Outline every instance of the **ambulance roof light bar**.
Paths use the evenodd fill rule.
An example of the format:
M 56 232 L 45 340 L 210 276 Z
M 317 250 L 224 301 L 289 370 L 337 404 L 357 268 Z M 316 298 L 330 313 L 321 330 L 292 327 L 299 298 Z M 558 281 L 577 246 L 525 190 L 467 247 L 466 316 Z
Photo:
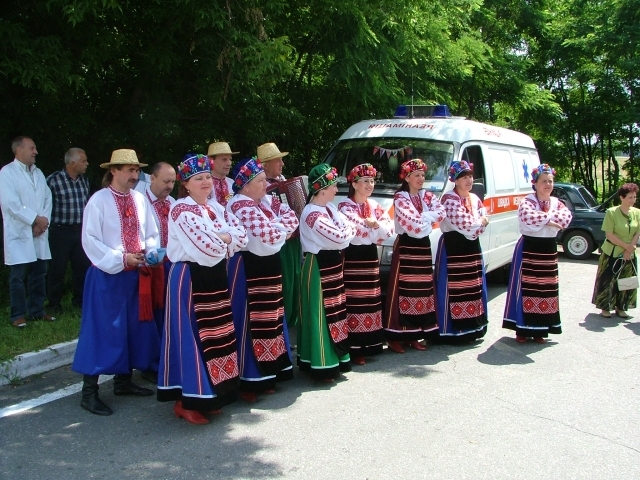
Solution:
M 443 104 L 444 105 L 399 105 L 395 111 L 394 118 L 431 118 L 435 117 L 440 118 L 448 118 L 452 117 L 450 112 L 448 106 Z

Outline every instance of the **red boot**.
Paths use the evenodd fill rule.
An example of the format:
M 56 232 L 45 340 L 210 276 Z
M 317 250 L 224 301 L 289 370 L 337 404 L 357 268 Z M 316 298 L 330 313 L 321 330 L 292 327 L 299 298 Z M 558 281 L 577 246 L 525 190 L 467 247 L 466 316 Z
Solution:
M 388 346 L 390 350 L 395 352 L 398 353 L 405 353 L 405 350 L 401 343 L 397 341 L 388 341 Z
M 366 362 L 365 357 L 361 356 L 353 356 L 352 355 L 351 360 L 354 364 L 359 365 L 361 366 L 366 364 Z
M 195 425 L 201 425 L 208 424 L 209 420 L 200 412 L 195 410 L 187 410 L 182 407 L 182 401 L 176 401 L 173 408 L 175 416 L 178 418 L 184 418 L 188 422 Z
M 253 403 L 257 401 L 257 394 L 254 392 L 246 392 L 242 391 L 241 390 L 240 395 L 242 399 L 248 402 Z
M 414 341 L 407 342 L 408 346 L 409 346 L 414 349 L 420 351 L 424 351 L 428 348 L 426 346 L 422 344 L 418 341 L 416 340 L 412 340 Z
M 521 343 L 521 344 L 526 343 L 527 339 L 526 337 L 518 335 L 516 335 L 516 342 Z

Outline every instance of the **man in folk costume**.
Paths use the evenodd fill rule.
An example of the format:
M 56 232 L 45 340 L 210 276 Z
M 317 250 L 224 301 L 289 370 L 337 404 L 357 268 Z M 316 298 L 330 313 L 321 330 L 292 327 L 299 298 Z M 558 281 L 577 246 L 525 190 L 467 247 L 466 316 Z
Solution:
M 263 167 L 257 159 L 243 159 L 234 166 L 234 196 L 227 205 L 227 211 L 236 216 L 247 231 L 248 245 L 230 260 L 229 266 L 230 276 L 234 278 L 230 283 L 235 329 L 238 340 L 241 385 L 240 389 L 242 398 L 250 402 L 256 401 L 258 393 L 274 393 L 275 383 L 293 378 L 293 370 L 290 354 L 290 346 L 284 316 L 280 250 L 293 232 L 297 230 L 299 223 L 295 212 L 276 198 L 266 193 L 267 182 Z
M 287 324 L 292 327 L 298 323 L 300 312 L 300 280 L 302 260 L 302 250 L 298 230 L 286 242 L 280 251 L 282 271 L 282 280 L 285 314 Z M 257 158 L 262 163 L 268 184 L 272 185 L 286 180 L 282 173 L 284 164 L 283 159 L 290 152 L 280 152 L 275 143 L 264 143 L 257 148 Z
M 224 142 L 217 142 L 209 145 L 207 155 L 211 161 L 211 173 L 213 181 L 213 187 L 212 198 L 225 208 L 229 200 L 233 195 L 232 186 L 233 182 L 228 176 L 231 169 L 232 161 L 232 155 L 240 153 L 238 152 L 232 152 L 228 143 Z
M 176 173 L 173 167 L 165 162 L 158 162 L 151 169 L 150 181 L 147 185 L 144 194 L 145 198 L 149 204 L 159 233 L 160 246 L 158 259 L 163 261 L 150 269 L 152 282 L 154 319 L 161 337 L 164 323 L 164 304 L 168 275 L 171 265 L 168 257 L 164 255 L 167 247 L 168 233 L 168 218 L 170 209 L 175 200 L 170 194 L 174 187 L 176 180 Z M 157 383 L 157 371 L 146 371 L 142 373 L 143 378 L 153 383 Z
M 92 264 L 86 275 L 80 333 L 72 369 L 84 375 L 81 406 L 94 414 L 111 416 L 112 410 L 98 397 L 98 380 L 100 374 L 114 374 L 114 395 L 151 396 L 154 392 L 131 383 L 132 369 L 156 370 L 160 347 L 160 338 L 153 317 L 150 266 L 157 264 L 159 237 L 151 208 L 143 194 L 132 190 L 137 180 L 140 168 L 147 165 L 139 162 L 134 150 L 114 150 L 110 162 L 100 165 L 108 170 L 103 180 L 104 188 L 91 197 L 84 211 L 82 234 L 83 247 Z

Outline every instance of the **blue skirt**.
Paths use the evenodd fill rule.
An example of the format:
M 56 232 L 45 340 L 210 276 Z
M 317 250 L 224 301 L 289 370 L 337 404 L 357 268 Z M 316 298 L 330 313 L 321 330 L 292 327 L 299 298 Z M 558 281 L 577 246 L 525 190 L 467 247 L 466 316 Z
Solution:
M 160 338 L 155 321 L 139 321 L 139 311 L 138 288 L 139 274 L 137 270 L 125 271 L 115 274 L 107 273 L 92 265 L 87 271 L 83 296 L 82 321 L 72 369 L 77 372 L 88 375 L 113 374 L 130 374 L 132 369 L 147 370 L 157 370 L 160 347 Z
M 157 397 L 159 401 L 170 401 L 181 400 L 185 409 L 207 411 L 218 409 L 234 401 L 237 397 L 236 393 L 218 396 L 210 379 L 202 354 L 202 349 L 198 333 L 192 296 L 190 266 L 183 262 L 175 262 L 170 269 L 165 307 L 165 321 L 160 352 L 160 364 L 159 368 Z

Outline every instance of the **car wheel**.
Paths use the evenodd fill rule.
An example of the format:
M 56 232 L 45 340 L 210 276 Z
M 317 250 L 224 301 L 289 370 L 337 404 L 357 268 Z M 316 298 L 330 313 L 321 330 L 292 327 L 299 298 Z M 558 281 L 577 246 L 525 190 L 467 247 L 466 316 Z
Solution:
M 581 260 L 589 257 L 595 248 L 595 243 L 590 234 L 580 230 L 575 230 L 568 233 L 564 238 L 563 243 L 564 253 L 568 258 Z

